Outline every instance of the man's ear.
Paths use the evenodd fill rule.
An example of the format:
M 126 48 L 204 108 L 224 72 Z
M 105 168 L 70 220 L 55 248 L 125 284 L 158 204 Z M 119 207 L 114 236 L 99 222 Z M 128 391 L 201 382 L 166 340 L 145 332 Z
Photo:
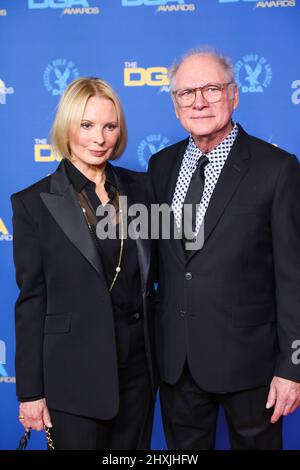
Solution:
M 234 101 L 233 105 L 234 109 L 236 109 L 238 105 L 239 101 L 239 97 L 238 88 L 236 84 L 234 86 L 233 94 L 234 92 L 233 97 L 233 101 Z
M 175 112 L 177 119 L 179 119 L 178 108 L 177 109 L 177 104 L 174 98 L 173 93 L 172 95 L 172 100 Z

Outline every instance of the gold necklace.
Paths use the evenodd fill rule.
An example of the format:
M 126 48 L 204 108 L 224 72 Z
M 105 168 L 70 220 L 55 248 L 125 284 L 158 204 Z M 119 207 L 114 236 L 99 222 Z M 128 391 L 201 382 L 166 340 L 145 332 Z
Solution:
M 119 213 L 120 235 L 121 236 L 120 243 L 120 248 L 117 266 L 116 266 L 115 270 L 115 274 L 113 279 L 109 288 L 110 293 L 115 284 L 119 274 L 121 270 L 121 263 L 123 254 L 124 246 L 124 230 L 123 217 L 123 213 L 120 201 L 120 195 L 118 191 L 117 190 L 117 194 L 119 206 Z M 81 206 L 86 222 L 93 237 L 95 238 L 98 236 L 96 235 L 95 235 L 90 223 L 87 217 L 85 208 Z M 97 239 L 96 241 L 98 244 Z

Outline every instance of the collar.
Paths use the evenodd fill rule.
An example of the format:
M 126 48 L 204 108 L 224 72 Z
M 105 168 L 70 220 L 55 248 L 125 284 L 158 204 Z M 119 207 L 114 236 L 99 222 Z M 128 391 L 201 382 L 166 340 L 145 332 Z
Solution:
M 196 145 L 193 137 L 190 135 L 188 144 L 187 149 L 188 158 L 191 164 L 196 164 L 196 163 L 202 155 L 206 155 L 209 160 L 209 162 L 213 164 L 218 163 L 220 159 L 225 161 L 230 151 L 239 131 L 238 124 L 234 122 L 233 128 L 224 140 L 218 144 L 218 146 L 213 149 L 208 153 L 206 154 L 199 149 Z
M 87 184 L 95 186 L 95 183 L 87 178 L 69 159 L 65 159 L 65 163 L 67 171 L 67 174 L 74 188 L 77 192 L 81 192 Z M 107 162 L 105 168 L 105 174 L 106 178 L 105 183 L 105 189 L 108 190 L 111 186 L 116 187 L 115 177 L 113 171 L 109 162 Z

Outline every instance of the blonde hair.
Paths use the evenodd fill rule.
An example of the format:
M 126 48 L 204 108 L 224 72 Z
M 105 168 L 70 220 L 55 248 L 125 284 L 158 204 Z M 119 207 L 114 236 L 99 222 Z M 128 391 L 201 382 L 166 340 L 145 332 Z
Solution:
M 108 99 L 112 101 L 116 109 L 119 131 L 119 138 L 112 156 L 109 160 L 114 160 L 120 157 L 125 149 L 127 142 L 127 131 L 124 113 L 119 99 L 115 92 L 110 85 L 103 80 L 96 78 L 83 77 L 75 80 L 66 88 L 60 100 L 51 131 L 51 140 L 52 150 L 56 156 L 71 159 L 71 155 L 69 143 L 69 138 L 71 129 L 79 129 L 86 104 L 89 98 L 95 96 L 99 96 Z

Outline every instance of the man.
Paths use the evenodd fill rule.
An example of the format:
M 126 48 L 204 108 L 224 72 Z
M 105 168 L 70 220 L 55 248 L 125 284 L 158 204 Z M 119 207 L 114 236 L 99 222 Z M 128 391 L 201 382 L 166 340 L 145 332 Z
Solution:
M 248 134 L 232 120 L 232 114 L 238 103 L 238 92 L 231 62 L 213 52 L 191 52 L 170 70 L 170 80 L 175 112 L 183 128 L 190 134 L 188 138 L 159 152 L 150 159 L 149 170 L 156 203 L 171 205 L 177 229 L 182 229 L 183 215 L 193 233 L 183 227 L 185 239 L 161 239 L 159 243 L 159 281 L 156 326 L 157 353 L 161 378 L 161 401 L 164 426 L 168 447 L 172 449 L 214 449 L 218 406 L 223 404 L 228 425 L 232 449 L 282 449 L 282 417 L 292 412 L 299 406 L 300 388 L 300 366 L 296 348 L 300 332 L 300 166 L 296 157 Z M 203 243 L 193 249 L 188 241 L 198 240 L 203 232 Z M 184 204 L 197 209 L 196 214 L 183 211 Z

